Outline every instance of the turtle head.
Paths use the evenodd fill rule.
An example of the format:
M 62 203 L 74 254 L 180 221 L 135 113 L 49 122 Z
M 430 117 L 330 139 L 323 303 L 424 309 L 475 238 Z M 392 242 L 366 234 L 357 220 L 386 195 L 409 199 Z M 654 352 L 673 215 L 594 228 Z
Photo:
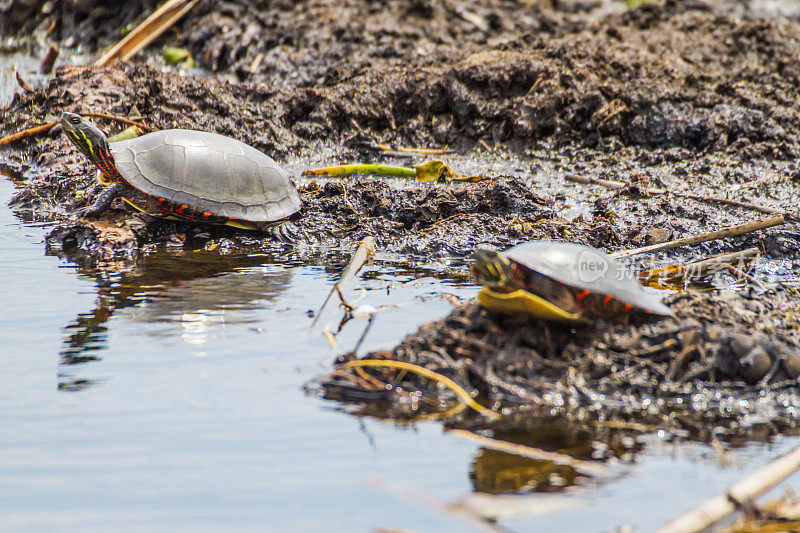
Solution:
M 98 161 L 102 161 L 103 156 L 108 156 L 109 150 L 107 136 L 91 122 L 79 115 L 74 113 L 64 112 L 61 116 L 61 123 L 63 131 L 78 149 L 83 153 L 93 162 L 99 166 Z
M 482 248 L 478 248 L 473 255 L 475 262 L 472 266 L 471 270 L 479 282 L 493 286 L 502 285 L 508 278 L 508 269 L 512 267 L 509 259 L 495 251 Z

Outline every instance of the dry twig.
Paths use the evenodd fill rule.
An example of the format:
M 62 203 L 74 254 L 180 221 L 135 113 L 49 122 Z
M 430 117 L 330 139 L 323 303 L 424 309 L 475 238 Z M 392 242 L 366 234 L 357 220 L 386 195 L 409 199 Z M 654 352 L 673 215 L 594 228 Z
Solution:
M 350 261 L 342 273 L 339 280 L 331 290 L 316 315 L 309 328 L 312 328 L 320 322 L 321 318 L 328 310 L 334 294 L 341 294 L 343 289 L 348 285 L 367 261 L 371 255 L 375 253 L 375 239 L 371 236 L 367 236 L 364 240 L 360 242 Z
M 10 135 L 0 139 L 0 146 L 2 146 L 18 140 L 24 139 L 38 134 L 47 132 L 59 123 L 58 121 L 54 121 L 42 125 L 33 127 Z
M 783 214 L 777 216 L 760 219 L 743 224 L 684 238 L 648 246 L 628 250 L 624 250 L 610 254 L 613 258 L 618 259 L 651 252 L 671 249 L 683 246 L 693 245 L 713 240 L 741 235 L 783 224 L 785 221 Z
M 120 122 L 139 127 L 143 130 L 148 131 L 155 131 L 155 129 L 144 124 L 124 117 L 104 113 L 88 112 L 80 113 L 85 116 L 89 116 L 99 118 L 103 118 Z
M 758 211 L 770 214 L 783 215 L 788 218 L 795 220 L 799 220 L 800 218 L 797 214 L 781 209 L 741 201 L 715 197 L 711 197 L 688 193 L 674 191 L 658 188 L 641 188 L 642 192 L 649 194 L 660 195 L 672 195 L 677 197 L 690 199 L 703 202 L 716 203 L 735 206 Z M 629 185 L 619 181 L 602 179 L 588 176 L 566 175 L 565 179 L 576 183 L 597 185 L 614 190 L 621 190 Z

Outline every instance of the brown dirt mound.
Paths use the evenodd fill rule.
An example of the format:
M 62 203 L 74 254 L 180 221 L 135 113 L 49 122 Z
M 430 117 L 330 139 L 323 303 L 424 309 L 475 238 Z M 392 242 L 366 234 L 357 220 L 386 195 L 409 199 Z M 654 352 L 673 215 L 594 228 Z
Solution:
M 676 313 L 676 317 L 632 325 L 616 325 L 602 322 L 573 326 L 489 312 L 473 301 L 456 307 L 448 317 L 425 324 L 390 351 L 371 352 L 362 358 L 407 361 L 451 378 L 467 389 L 501 405 L 513 408 L 505 414 L 516 416 L 515 410 L 597 411 L 602 410 L 667 416 L 676 405 L 707 415 L 740 416 L 767 409 L 772 417 L 797 417 L 797 385 L 800 374 L 800 300 L 797 295 L 740 292 L 716 294 L 686 294 L 670 297 L 667 302 Z M 329 397 L 352 402 L 371 396 L 391 403 L 391 408 L 399 412 L 423 408 L 423 401 L 412 405 L 407 398 L 409 391 L 420 390 L 429 398 L 452 398 L 448 392 L 417 376 L 391 369 L 364 369 L 382 382 L 393 385 L 382 389 L 340 371 L 322 379 L 322 388 Z M 343 355 L 338 362 L 348 361 L 353 355 Z

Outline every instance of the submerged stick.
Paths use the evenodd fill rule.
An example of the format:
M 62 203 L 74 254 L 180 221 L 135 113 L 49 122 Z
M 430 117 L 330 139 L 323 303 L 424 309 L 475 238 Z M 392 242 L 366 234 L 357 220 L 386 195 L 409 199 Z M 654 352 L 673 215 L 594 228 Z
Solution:
M 500 414 L 475 402 L 469 394 L 463 388 L 450 378 L 432 371 L 422 366 L 404 362 L 392 360 L 375 360 L 364 359 L 358 360 L 350 361 L 336 367 L 337 371 L 353 367 L 378 367 L 395 368 L 414 373 L 442 384 L 452 391 L 460 401 L 480 413 L 490 418 L 498 419 L 502 416 Z
M 775 226 L 784 224 L 785 220 L 783 215 L 765 218 L 711 232 L 657 244 L 633 249 L 620 251 L 610 254 L 613 258 L 618 259 L 651 252 L 671 249 L 682 246 L 693 245 L 713 240 L 741 235 Z
M 327 311 L 331 303 L 334 294 L 341 294 L 342 290 L 349 284 L 371 255 L 375 253 L 375 239 L 371 236 L 366 236 L 359 244 L 350 261 L 342 273 L 340 278 L 331 290 L 314 318 L 308 329 L 314 328 L 319 322 L 321 318 Z
M 549 461 L 556 464 L 569 466 L 582 473 L 593 476 L 605 474 L 607 469 L 601 464 L 576 459 L 568 455 L 527 446 L 487 437 L 466 430 L 455 429 L 446 431 L 447 434 L 455 435 L 477 443 L 482 446 L 488 448 L 536 460 Z
M 169 0 L 155 11 L 138 26 L 103 55 L 95 62 L 95 66 L 105 66 L 117 58 L 125 62 L 159 36 L 176 22 L 196 4 L 198 0 Z
M 778 459 L 733 485 L 727 491 L 708 500 L 690 512 L 671 521 L 662 528 L 658 533 L 685 533 L 696 532 L 704 530 L 733 512 L 737 509 L 737 505 L 751 501 L 766 492 L 785 479 L 800 469 L 800 447 L 796 447 L 793 451 Z

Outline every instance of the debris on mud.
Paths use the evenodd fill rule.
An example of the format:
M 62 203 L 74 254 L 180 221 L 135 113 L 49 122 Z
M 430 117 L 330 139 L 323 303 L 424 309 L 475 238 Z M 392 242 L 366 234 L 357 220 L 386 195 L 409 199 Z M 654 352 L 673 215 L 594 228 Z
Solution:
M 740 16 L 731 9 L 704 2 L 647 3 L 639 8 L 592 18 L 612 4 L 574 1 L 550 8 L 480 2 L 470 7 L 394 0 L 379 11 L 360 0 L 339 5 L 322 0 L 289 6 L 267 5 L 252 11 L 248 2 L 229 2 L 215 8 L 204 2 L 188 14 L 174 43 L 194 51 L 200 63 L 218 72 L 242 74 L 236 82 L 190 76 L 141 65 L 125 64 L 104 68 L 64 67 L 47 87 L 19 94 L 0 114 L 0 136 L 58 118 L 61 111 L 104 112 L 139 119 L 158 129 L 178 127 L 211 131 L 235 137 L 277 158 L 303 158 L 326 150 L 344 160 L 364 157 L 351 141 L 418 146 L 450 146 L 464 155 L 494 144 L 511 148 L 530 169 L 520 178 L 531 191 L 544 180 L 550 187 L 542 199 L 551 200 L 553 175 L 588 174 L 629 183 L 631 187 L 601 195 L 593 211 L 603 220 L 617 219 L 602 232 L 612 238 L 585 240 L 579 234 L 596 231 L 576 220 L 577 241 L 612 249 L 665 232 L 675 236 L 741 220 L 749 211 L 641 193 L 650 184 L 672 190 L 707 191 L 713 196 L 723 183 L 729 196 L 792 211 L 800 185 L 786 177 L 800 151 L 800 113 L 792 103 L 800 99 L 796 60 L 796 21 Z M 84 205 L 93 196 L 89 167 L 54 129 L 41 143 L 26 146 L 42 168 L 14 204 L 63 214 Z M 339 232 L 358 238 L 357 217 L 377 216 L 349 211 L 350 223 L 313 216 L 315 195 L 309 193 L 306 211 L 322 233 Z M 781 255 L 800 251 L 798 230 L 788 227 L 768 233 L 770 241 Z M 473 235 L 460 243 L 438 243 L 441 251 L 461 250 L 481 239 L 466 217 L 457 217 L 445 225 Z M 543 209 L 511 211 L 501 222 L 534 223 L 545 215 Z M 385 24 L 340 28 L 356 12 L 383 19 Z M 444 208 L 435 221 L 424 215 L 415 230 L 457 214 L 485 212 L 479 210 Z M 357 197 L 363 181 L 347 185 L 348 197 Z M 363 228 L 388 230 L 397 218 Z M 513 242 L 512 232 L 505 231 L 497 245 Z M 519 240 L 552 235 L 553 231 L 519 236 Z M 296 20 L 315 20 L 313 27 L 297 26 Z M 430 53 L 419 53 L 425 42 L 431 43 Z M 147 9 L 146 3 L 136 2 L 130 9 Z M 497 229 L 487 220 L 486 234 Z M 501 168 L 493 177 L 511 174 Z M 270 50 L 254 65 L 262 50 Z
M 672 296 L 667 301 L 677 316 L 637 325 L 615 325 L 601 321 L 590 324 L 574 325 L 543 321 L 526 316 L 497 314 L 484 309 L 474 301 L 458 305 L 448 317 L 423 325 L 392 350 L 367 353 L 362 359 L 394 360 L 416 364 L 453 379 L 463 387 L 493 402 L 508 416 L 523 416 L 526 412 L 543 413 L 609 412 L 652 419 L 670 418 L 672 410 L 690 408 L 701 414 L 735 418 L 758 412 L 770 418 L 798 418 L 800 365 L 800 299 L 796 294 L 740 292 L 690 293 Z M 398 416 L 430 408 L 413 391 L 422 391 L 423 397 L 447 403 L 454 398 L 431 382 L 393 369 L 365 369 L 377 382 L 392 384 L 382 388 L 363 376 L 351 379 L 341 369 L 319 381 L 324 396 L 348 402 L 382 401 Z M 352 360 L 352 354 L 344 354 L 336 363 Z

